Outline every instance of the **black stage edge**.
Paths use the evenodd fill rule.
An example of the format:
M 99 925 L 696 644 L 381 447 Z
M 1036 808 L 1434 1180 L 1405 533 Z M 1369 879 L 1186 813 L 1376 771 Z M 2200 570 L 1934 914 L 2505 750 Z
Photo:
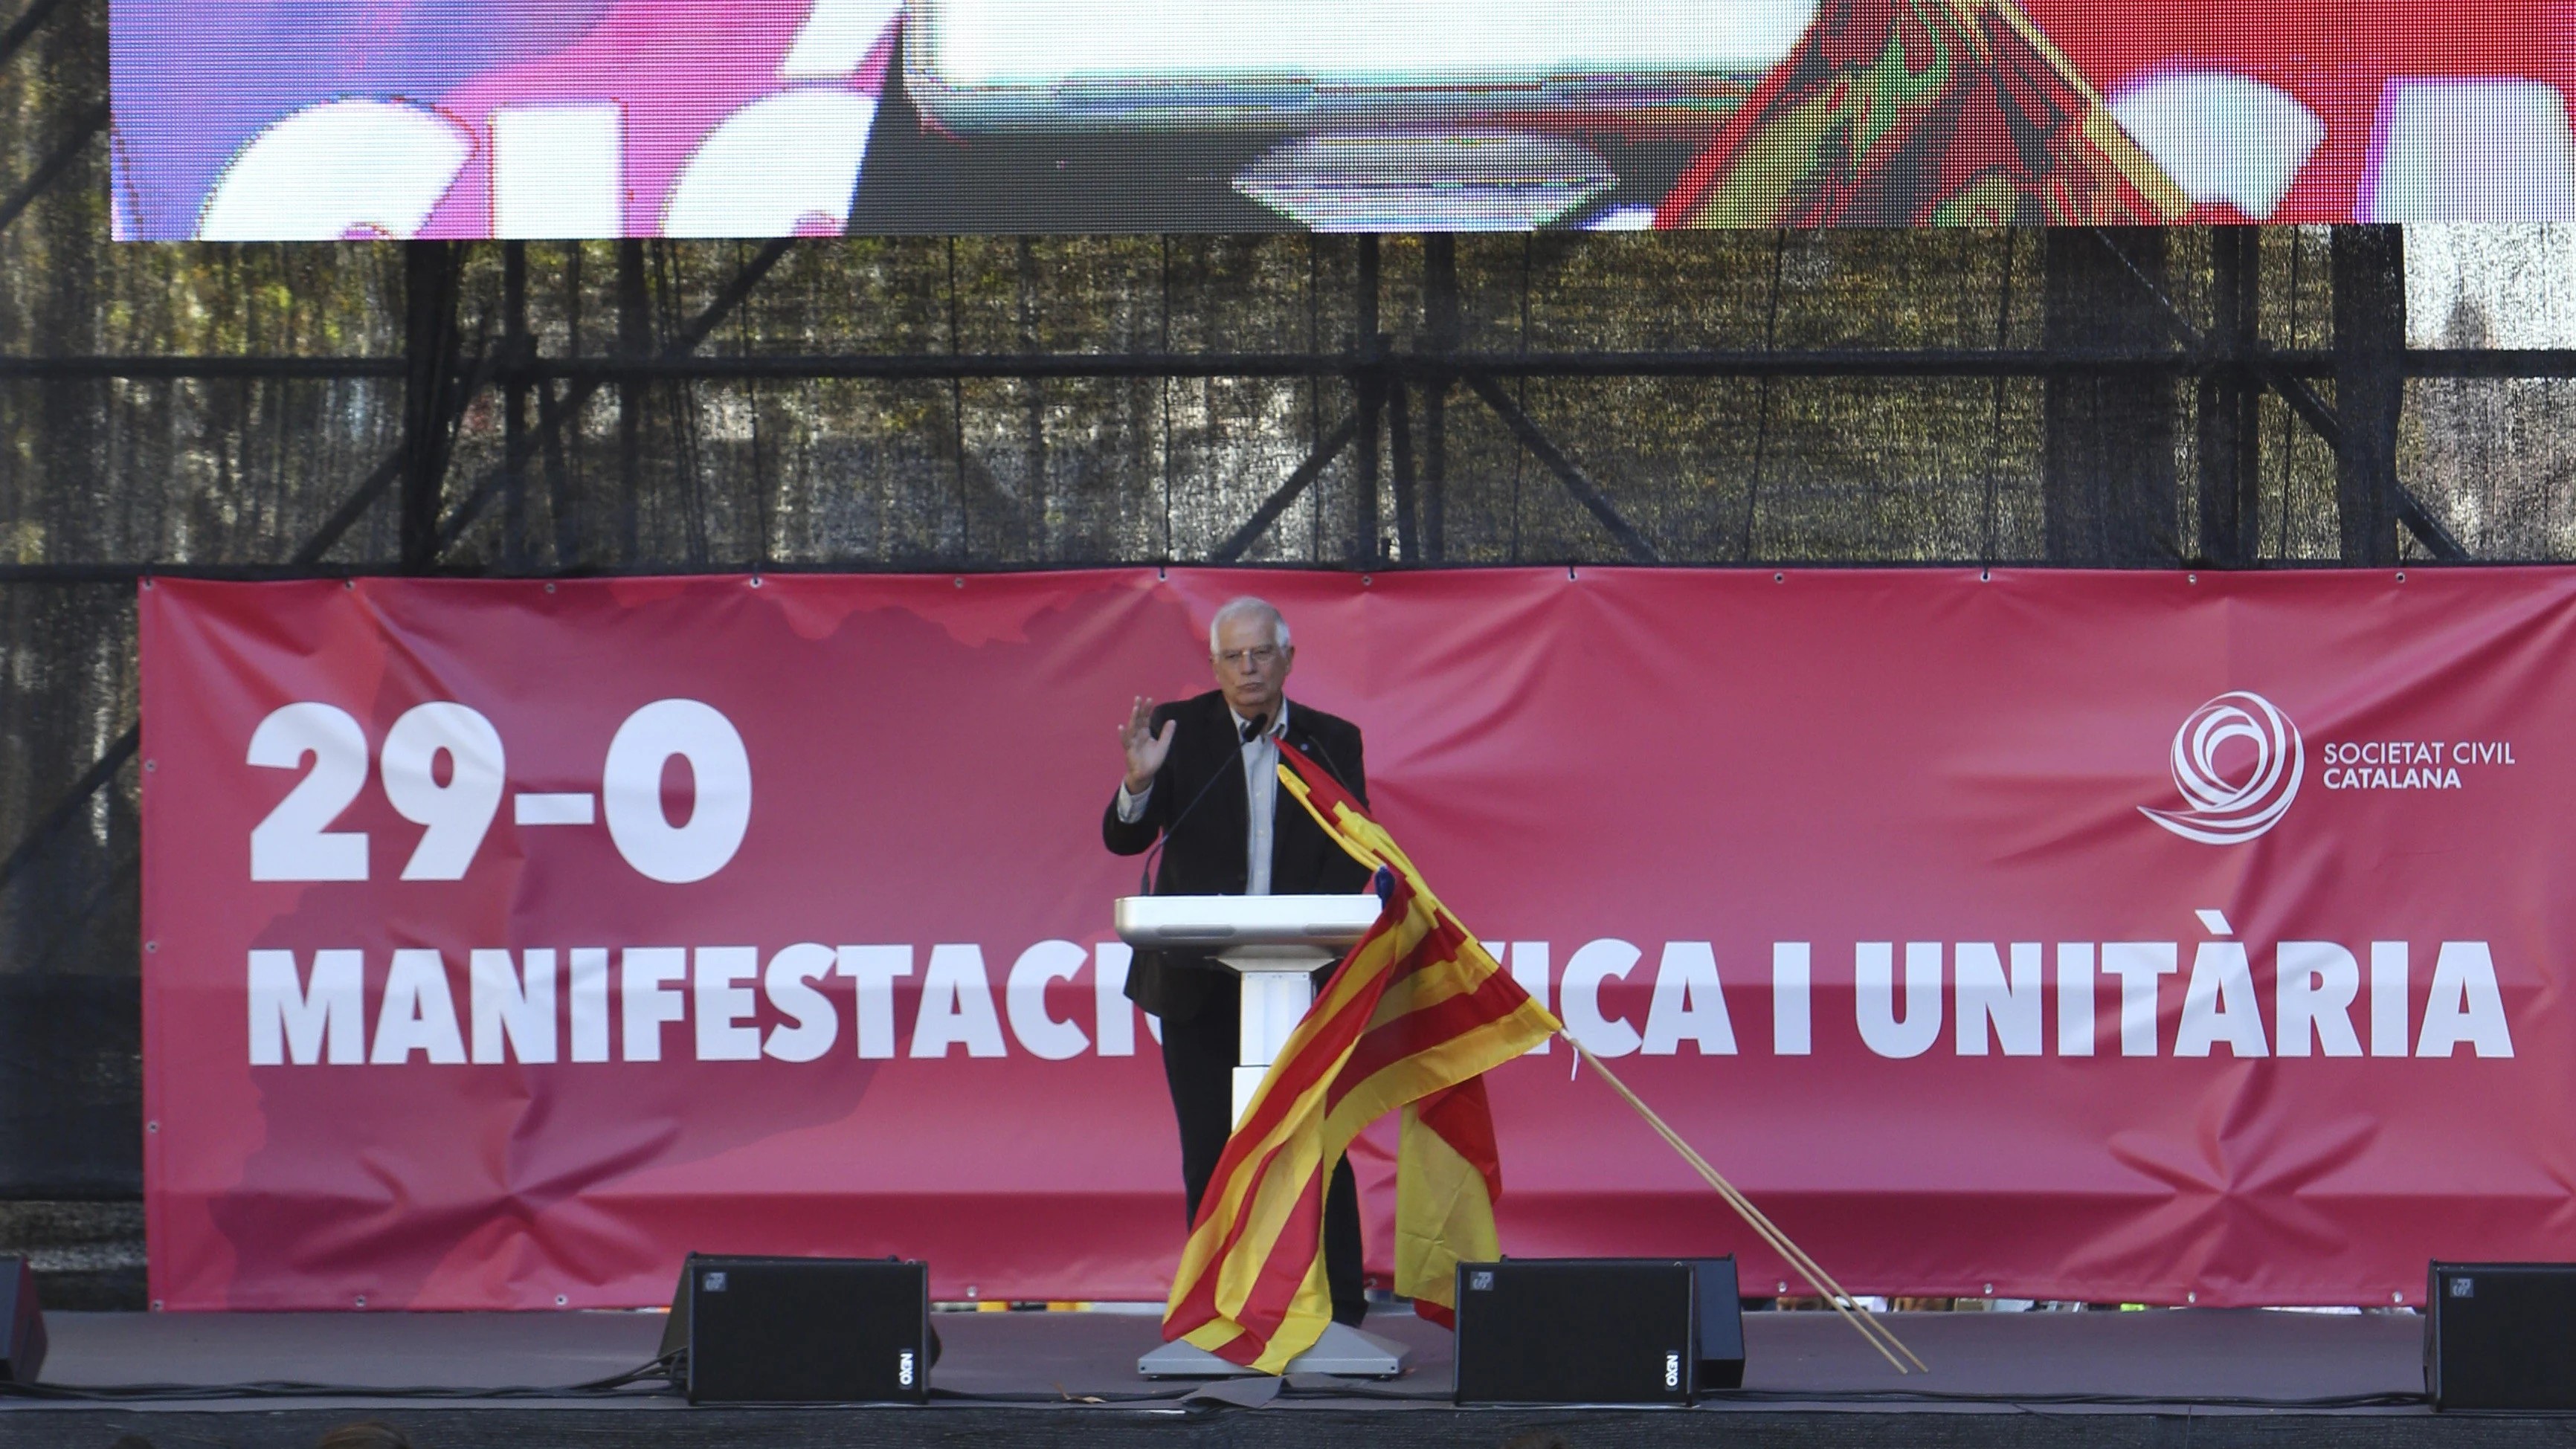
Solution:
M 402 1427 L 422 1449 L 537 1446 L 791 1449 L 795 1446 L 1299 1446 L 1346 1444 L 1538 1449 L 1552 1434 L 1570 1449 L 1693 1445 L 2357 1447 L 2576 1444 L 2576 1417 L 2436 1415 L 2419 1402 L 2356 1402 L 2421 1396 L 2421 1320 L 2410 1315 L 2320 1315 L 2242 1311 L 2155 1311 L 2122 1313 L 1895 1315 L 1890 1321 L 1934 1371 L 1901 1379 L 1830 1313 L 1748 1315 L 1746 1396 L 1685 1409 L 1452 1408 L 1448 1334 L 1410 1316 L 1373 1316 L 1368 1327 L 1416 1346 L 1410 1377 L 1353 1393 L 1332 1381 L 1301 1382 L 1260 1408 L 1200 1401 L 1080 1402 L 1193 1388 L 1135 1378 L 1134 1357 L 1159 1339 L 1153 1317 L 1094 1313 L 940 1314 L 945 1350 L 929 1407 L 693 1409 L 668 1394 L 595 1399 L 194 1398 L 145 1404 L 0 1400 L 0 1448 L 107 1449 L 128 1434 L 159 1448 L 306 1449 L 330 1426 L 370 1417 Z M 65 1314 L 49 1315 L 53 1344 L 44 1379 L 53 1385 L 236 1384 L 263 1381 L 448 1390 L 583 1383 L 612 1377 L 652 1358 L 663 1322 L 658 1314 Z M 1862 1398 L 1914 1392 L 1943 1398 Z

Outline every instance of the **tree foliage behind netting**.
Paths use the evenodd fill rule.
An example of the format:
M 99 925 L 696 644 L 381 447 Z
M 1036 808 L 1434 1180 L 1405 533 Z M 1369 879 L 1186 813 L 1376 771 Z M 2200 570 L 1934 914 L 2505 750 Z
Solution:
M 990 567 L 1205 557 L 1356 405 L 1343 377 L 893 380 L 811 377 L 618 383 L 589 389 L 526 474 L 519 529 L 492 506 L 443 558 L 456 567 L 635 569 L 752 565 Z M 1509 393 L 1670 563 L 2049 561 L 2041 503 L 2047 384 L 2039 377 L 1514 377 Z M 1353 239 L 1195 237 L 864 239 L 800 243 L 702 345 L 699 355 L 1343 354 L 1359 348 Z M 2037 349 L 2049 341 L 2040 233 L 1822 233 L 1459 238 L 1457 349 L 1482 354 L 1870 349 Z M 0 547 L 17 563 L 235 564 L 286 561 L 401 438 L 402 378 L 17 378 L 0 385 Z M 94 246 L 75 288 L 29 237 L 0 234 L 0 350 L 23 354 L 400 357 L 404 270 L 395 245 Z M 653 355 L 723 289 L 753 250 L 737 243 L 529 244 L 528 330 L 548 359 Z M 1413 390 L 1411 450 L 1422 453 L 1435 406 L 1445 424 L 1440 562 L 1621 559 L 1622 548 L 1469 392 Z M 2274 399 L 2264 409 L 2274 456 L 2260 492 L 2266 558 L 2333 559 L 2332 455 Z M 1374 528 L 1354 511 L 1356 451 L 1336 459 L 1249 555 L 1268 561 L 1349 563 L 1396 534 L 1395 490 L 1381 485 Z M 2263 237 L 2264 339 L 2276 346 L 2321 348 L 2333 340 L 2321 234 L 2286 230 Z M 501 247 L 467 247 L 458 325 L 467 365 L 502 350 Z M 1421 242 L 1384 242 L 1378 321 L 1397 351 L 1422 349 Z M 450 483 L 461 497 L 502 468 L 503 393 L 485 386 L 457 427 Z M 344 566 L 398 558 L 395 510 L 373 509 L 327 555 Z M 2114 551 L 2124 563 L 2186 557 L 2194 519 L 2178 509 Z M 2168 474 L 2190 475 L 2193 388 L 2171 380 Z M 2165 269 L 2177 304 L 2193 306 L 2195 236 L 2177 234 Z M 1391 476 L 1397 440 L 1380 437 L 1378 474 Z M 2555 540 L 2529 539 L 2508 554 L 2548 555 Z

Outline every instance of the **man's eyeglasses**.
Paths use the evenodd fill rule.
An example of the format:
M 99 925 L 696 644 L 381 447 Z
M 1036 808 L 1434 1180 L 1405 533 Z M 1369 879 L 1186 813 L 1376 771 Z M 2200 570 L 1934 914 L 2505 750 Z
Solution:
M 1263 646 L 1254 648 L 1220 652 L 1215 657 L 1222 664 L 1238 669 L 1259 668 L 1265 669 L 1277 659 L 1280 651 L 1274 646 Z

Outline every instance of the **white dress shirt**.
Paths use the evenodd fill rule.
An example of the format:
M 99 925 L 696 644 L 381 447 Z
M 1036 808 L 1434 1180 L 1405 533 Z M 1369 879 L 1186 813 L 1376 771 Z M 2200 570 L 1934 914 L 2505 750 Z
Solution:
M 1247 895 L 1270 894 L 1277 794 L 1276 770 L 1289 707 L 1284 699 L 1263 734 L 1240 745 L 1247 789 Z M 1132 824 L 1141 819 L 1153 788 L 1150 782 L 1144 791 L 1131 794 L 1122 781 L 1116 804 L 1118 820 Z M 1251 722 L 1228 708 L 1238 739 Z

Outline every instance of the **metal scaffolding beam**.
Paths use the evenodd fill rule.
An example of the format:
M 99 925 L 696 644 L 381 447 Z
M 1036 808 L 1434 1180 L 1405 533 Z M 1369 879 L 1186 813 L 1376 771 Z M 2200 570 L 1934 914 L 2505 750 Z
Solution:
M 1571 459 L 1558 449 L 1544 431 L 1490 376 L 1470 372 L 1461 380 L 1491 408 L 1524 447 L 1555 475 L 1577 502 L 1593 515 L 1636 563 L 1660 563 L 1658 553 Z
M 2305 379 L 2338 375 L 2352 366 L 2348 348 L 2316 352 L 2256 351 L 2249 360 L 2253 369 L 2341 459 L 2346 457 L 2343 428 L 2334 408 L 2322 399 Z M 2553 370 L 2467 373 L 2434 369 L 2470 358 L 2502 365 L 2515 354 L 2508 349 L 2446 350 L 2419 352 L 2394 351 L 2396 377 L 2477 376 L 2554 377 L 2576 375 L 2554 369 L 2576 359 L 2576 351 L 2532 349 L 2524 356 Z M 2232 365 L 2249 365 L 2240 352 L 2234 356 L 2224 338 L 2214 344 L 2122 250 L 2104 229 L 2094 228 L 2094 236 L 2156 302 L 2174 336 L 2213 373 Z M 2395 476 L 2393 458 L 2382 479 L 2394 515 L 2438 560 L 2468 562 L 2468 552 L 2411 489 Z M 2321 361 L 2324 366 L 2295 368 L 2284 365 L 2292 355 Z M 2394 415 L 2386 422 L 2393 451 Z
M 1348 376 L 1369 369 L 1425 385 L 1474 373 L 1498 377 L 1567 378 L 1687 377 L 1982 378 L 2040 377 L 2063 372 L 2139 371 L 2197 378 L 2251 365 L 2269 378 L 2331 378 L 2337 362 L 2331 349 L 2200 349 L 1864 349 L 1390 353 L 1374 359 L 1350 353 L 869 353 L 706 355 L 496 359 L 488 371 L 494 383 L 527 385 L 553 381 L 601 385 L 622 380 L 951 380 L 1293 378 Z M 408 359 L 398 356 L 198 355 L 0 356 L 0 380 L 330 380 L 402 378 Z M 2576 378 L 2576 349 L 2438 349 L 2407 350 L 2399 362 L 2408 378 L 2490 380 Z
M 106 785 L 139 749 L 139 724 L 123 732 L 54 807 L 14 846 L 5 860 L 0 860 L 0 889 L 4 889 L 21 868 L 37 856 L 48 843 L 77 816 L 90 797 Z
M 1358 431 L 1358 419 L 1346 417 L 1232 535 L 1211 552 L 1208 562 L 1222 564 L 1237 561 L 1277 520 L 1281 515 L 1321 474 L 1324 469 L 1349 446 Z
M 110 114 L 108 102 L 101 100 L 79 118 L 58 145 L 21 184 L 0 201 L 0 231 L 5 231 L 35 199 L 56 181 L 107 126 Z
M 717 376 L 684 372 L 660 373 L 644 369 L 718 361 L 691 356 L 785 255 L 796 239 L 780 237 L 769 242 L 739 269 L 733 280 L 674 336 L 658 357 L 610 360 L 611 371 L 552 373 L 546 363 L 508 366 L 493 373 L 504 385 L 559 376 L 575 381 L 565 398 L 547 408 L 537 430 L 480 477 L 437 532 L 439 550 L 451 546 L 518 469 L 523 467 L 546 443 L 558 436 L 567 419 L 575 417 L 600 387 L 613 380 L 650 378 L 657 376 Z
M 31 0 L 5 30 L 0 32 L 0 64 L 4 64 L 16 54 L 19 49 L 61 6 L 63 0 Z

